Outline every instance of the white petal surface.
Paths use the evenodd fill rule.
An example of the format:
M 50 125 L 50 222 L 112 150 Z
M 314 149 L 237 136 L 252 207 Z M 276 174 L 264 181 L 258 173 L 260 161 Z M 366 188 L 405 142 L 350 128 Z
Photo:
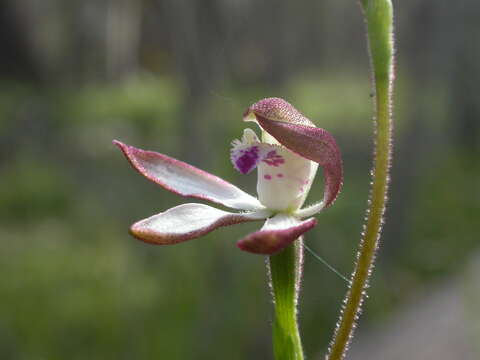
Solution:
M 236 140 L 232 143 L 231 158 L 234 167 L 243 174 L 247 174 L 258 166 L 258 173 L 257 192 L 261 203 L 270 209 L 281 211 L 286 210 L 296 210 L 302 206 L 316 173 L 318 164 L 299 155 L 278 144 L 271 144 L 259 141 L 254 132 L 250 129 L 246 129 L 241 140 Z
M 259 163 L 258 168 L 258 172 L 257 193 L 262 204 L 271 209 L 278 210 L 295 210 L 302 206 L 316 173 L 318 165 L 317 164 L 294 153 L 283 147 L 269 145 L 273 148 L 271 152 L 273 162 L 266 159 Z M 275 161 L 276 158 L 282 159 L 282 162 Z
M 264 219 L 271 213 L 263 210 L 255 212 L 241 213 L 232 213 L 224 211 L 202 204 L 188 203 L 170 209 L 164 212 L 138 222 L 133 225 L 130 230 L 135 237 L 143 241 L 154 244 L 163 245 L 173 244 L 196 238 L 206 234 L 214 230 L 219 227 L 231 225 L 243 222 Z
M 183 162 L 159 153 L 150 151 L 145 151 L 122 143 L 114 140 L 114 144 L 118 146 L 123 152 L 132 165 L 137 171 L 150 180 L 160 185 L 166 189 L 182 196 L 193 197 L 218 203 L 234 209 L 247 210 L 257 210 L 265 208 L 257 199 L 230 183 L 216 176 Z

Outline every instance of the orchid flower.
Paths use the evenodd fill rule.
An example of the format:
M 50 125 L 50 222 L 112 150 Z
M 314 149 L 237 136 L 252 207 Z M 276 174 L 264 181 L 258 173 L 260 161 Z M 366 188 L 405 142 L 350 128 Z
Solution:
M 253 197 L 227 181 L 190 165 L 157 152 L 145 151 L 114 140 L 134 168 L 149 180 L 178 195 L 210 201 L 238 211 L 230 212 L 197 203 L 189 203 L 178 206 L 133 224 L 130 229 L 132 236 L 151 244 L 169 245 L 200 237 L 220 227 L 250 221 L 266 220 L 262 228 L 238 241 L 237 245 L 242 250 L 259 254 L 272 254 L 277 253 L 316 225 L 317 219 L 310 217 L 334 203 L 342 184 L 342 165 L 340 151 L 333 137 L 325 130 L 317 127 L 285 100 L 278 98 L 268 98 L 259 101 L 248 108 L 244 114 L 244 120 L 256 122 L 263 133 L 260 140 L 252 129 L 245 129 L 241 140 L 232 141 L 231 160 L 235 168 L 244 175 L 257 168 L 258 174 L 257 190 L 258 198 Z M 317 171 L 319 164 L 324 170 L 324 193 L 323 200 L 310 206 L 302 208 Z

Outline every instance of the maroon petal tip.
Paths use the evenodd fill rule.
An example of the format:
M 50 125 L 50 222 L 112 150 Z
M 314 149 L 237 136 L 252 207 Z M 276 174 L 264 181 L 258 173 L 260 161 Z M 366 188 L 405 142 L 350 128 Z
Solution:
M 247 236 L 237 242 L 237 246 L 244 251 L 256 254 L 267 255 L 272 255 L 282 250 L 298 238 L 304 233 L 310 230 L 317 224 L 317 220 L 315 218 L 311 218 L 290 227 L 281 229 L 262 229 Z

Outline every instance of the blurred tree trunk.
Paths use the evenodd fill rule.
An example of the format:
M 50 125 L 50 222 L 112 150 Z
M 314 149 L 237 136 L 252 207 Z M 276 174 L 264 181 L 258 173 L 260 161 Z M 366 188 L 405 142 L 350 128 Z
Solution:
M 207 102 L 211 93 L 217 87 L 225 68 L 225 60 L 222 54 L 219 38 L 222 32 L 219 6 L 216 0 L 204 0 L 200 2 L 183 0 L 162 0 L 160 4 L 162 21 L 166 24 L 165 28 L 169 30 L 170 47 L 173 51 L 179 74 L 183 80 L 185 92 L 184 102 L 180 116 L 181 123 L 180 128 L 183 147 L 181 157 L 185 160 L 204 164 L 209 162 L 210 156 L 208 146 L 209 122 L 206 112 Z
M 289 54 L 291 57 L 287 41 L 287 35 L 290 29 L 289 25 L 290 23 L 288 8 L 288 0 L 270 0 L 264 2 L 263 17 L 267 24 L 259 22 L 257 26 L 264 30 L 264 34 L 267 38 L 263 41 L 268 47 L 266 54 L 268 60 L 266 72 L 266 76 L 267 84 L 273 88 L 277 88 L 285 85 L 289 68 Z
M 106 61 L 106 71 L 108 80 L 116 80 L 124 78 L 127 75 L 138 70 L 138 62 L 141 27 L 142 1 L 138 0 L 108 0 L 106 19 L 106 39 L 105 43 Z
M 35 73 L 35 77 L 51 84 L 74 84 L 106 80 L 118 80 L 138 69 L 138 60 L 142 14 L 142 2 L 135 0 L 110 0 L 100 3 L 95 0 L 85 0 L 81 2 L 64 2 L 60 0 L 7 0 L 0 5 L 1 12 L 5 19 L 0 26 L 4 28 L 1 34 L 7 38 L 3 43 L 8 45 L 13 50 L 8 52 L 22 57 L 16 65 Z
M 43 81 L 47 81 L 49 72 L 47 62 L 35 35 L 33 27 L 36 21 L 35 6 L 27 1 L 17 0 L 7 0 L 0 3 L 0 41 L 2 45 L 1 70 L 3 76 L 31 81 L 39 83 Z
M 477 154 L 480 150 L 480 105 L 478 88 L 480 77 L 479 65 L 480 61 L 480 29 L 478 19 L 480 8 L 478 1 L 467 0 L 467 1 L 452 2 L 448 7 L 451 14 L 449 24 L 453 46 L 450 52 L 451 56 L 449 57 L 451 69 L 447 72 L 447 79 L 450 83 L 448 96 L 450 109 L 449 114 L 453 121 L 453 141 L 457 148 L 461 149 L 468 153 Z
M 75 49 L 71 52 L 75 57 L 69 57 L 69 72 L 73 80 L 80 83 L 104 81 L 117 81 L 138 70 L 138 61 L 142 19 L 142 0 L 110 0 L 100 3 L 95 0 L 84 0 L 75 6 L 71 6 L 65 10 L 69 13 L 70 23 L 70 29 L 73 39 L 73 43 L 66 46 Z

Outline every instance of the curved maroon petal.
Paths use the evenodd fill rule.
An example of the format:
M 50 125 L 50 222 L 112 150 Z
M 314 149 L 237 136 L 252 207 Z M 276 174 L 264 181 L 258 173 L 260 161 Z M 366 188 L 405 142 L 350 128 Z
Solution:
M 257 210 L 265 208 L 258 200 L 232 184 L 216 176 L 183 162 L 156 152 L 142 150 L 122 143 L 114 139 L 113 143 L 119 147 L 132 165 L 138 172 L 150 180 L 170 191 L 179 195 L 187 197 L 192 197 L 210 201 L 224 205 L 231 208 L 245 210 Z
M 324 169 L 325 186 L 324 193 L 323 206 L 326 207 L 332 204 L 338 195 L 342 185 L 343 179 L 343 172 L 341 154 L 340 150 L 335 140 L 331 134 L 323 129 L 315 127 L 311 121 L 300 113 L 290 104 L 283 99 L 273 98 L 269 98 L 260 101 L 248 108 L 245 117 L 253 114 L 261 127 L 281 144 L 290 150 L 310 160 L 317 162 Z
M 325 181 L 324 198 L 324 207 L 331 205 L 336 198 L 341 188 L 343 180 L 343 173 L 341 155 L 340 151 L 336 142 L 332 135 L 323 129 L 304 125 L 274 121 L 257 116 L 258 121 L 262 128 L 283 145 L 292 151 L 310 160 L 317 162 L 323 168 Z
M 218 228 L 244 222 L 265 219 L 270 213 L 263 211 L 244 213 L 232 213 L 224 211 L 202 204 L 188 203 L 172 208 L 164 212 L 139 221 L 131 226 L 130 231 L 133 236 L 140 240 L 151 244 L 162 245 L 170 245 L 200 237 Z
M 302 221 L 284 214 L 280 214 L 268 219 L 262 229 L 249 235 L 237 242 L 237 245 L 241 250 L 257 254 L 264 254 L 271 255 L 278 252 L 286 247 L 301 236 L 303 234 L 314 227 L 317 223 L 316 219 L 312 218 Z
M 251 114 L 259 115 L 265 118 L 272 120 L 305 125 L 315 127 L 314 123 L 298 111 L 298 110 L 285 100 L 280 98 L 266 98 L 257 102 L 249 107 L 244 114 L 244 118 L 247 118 Z

